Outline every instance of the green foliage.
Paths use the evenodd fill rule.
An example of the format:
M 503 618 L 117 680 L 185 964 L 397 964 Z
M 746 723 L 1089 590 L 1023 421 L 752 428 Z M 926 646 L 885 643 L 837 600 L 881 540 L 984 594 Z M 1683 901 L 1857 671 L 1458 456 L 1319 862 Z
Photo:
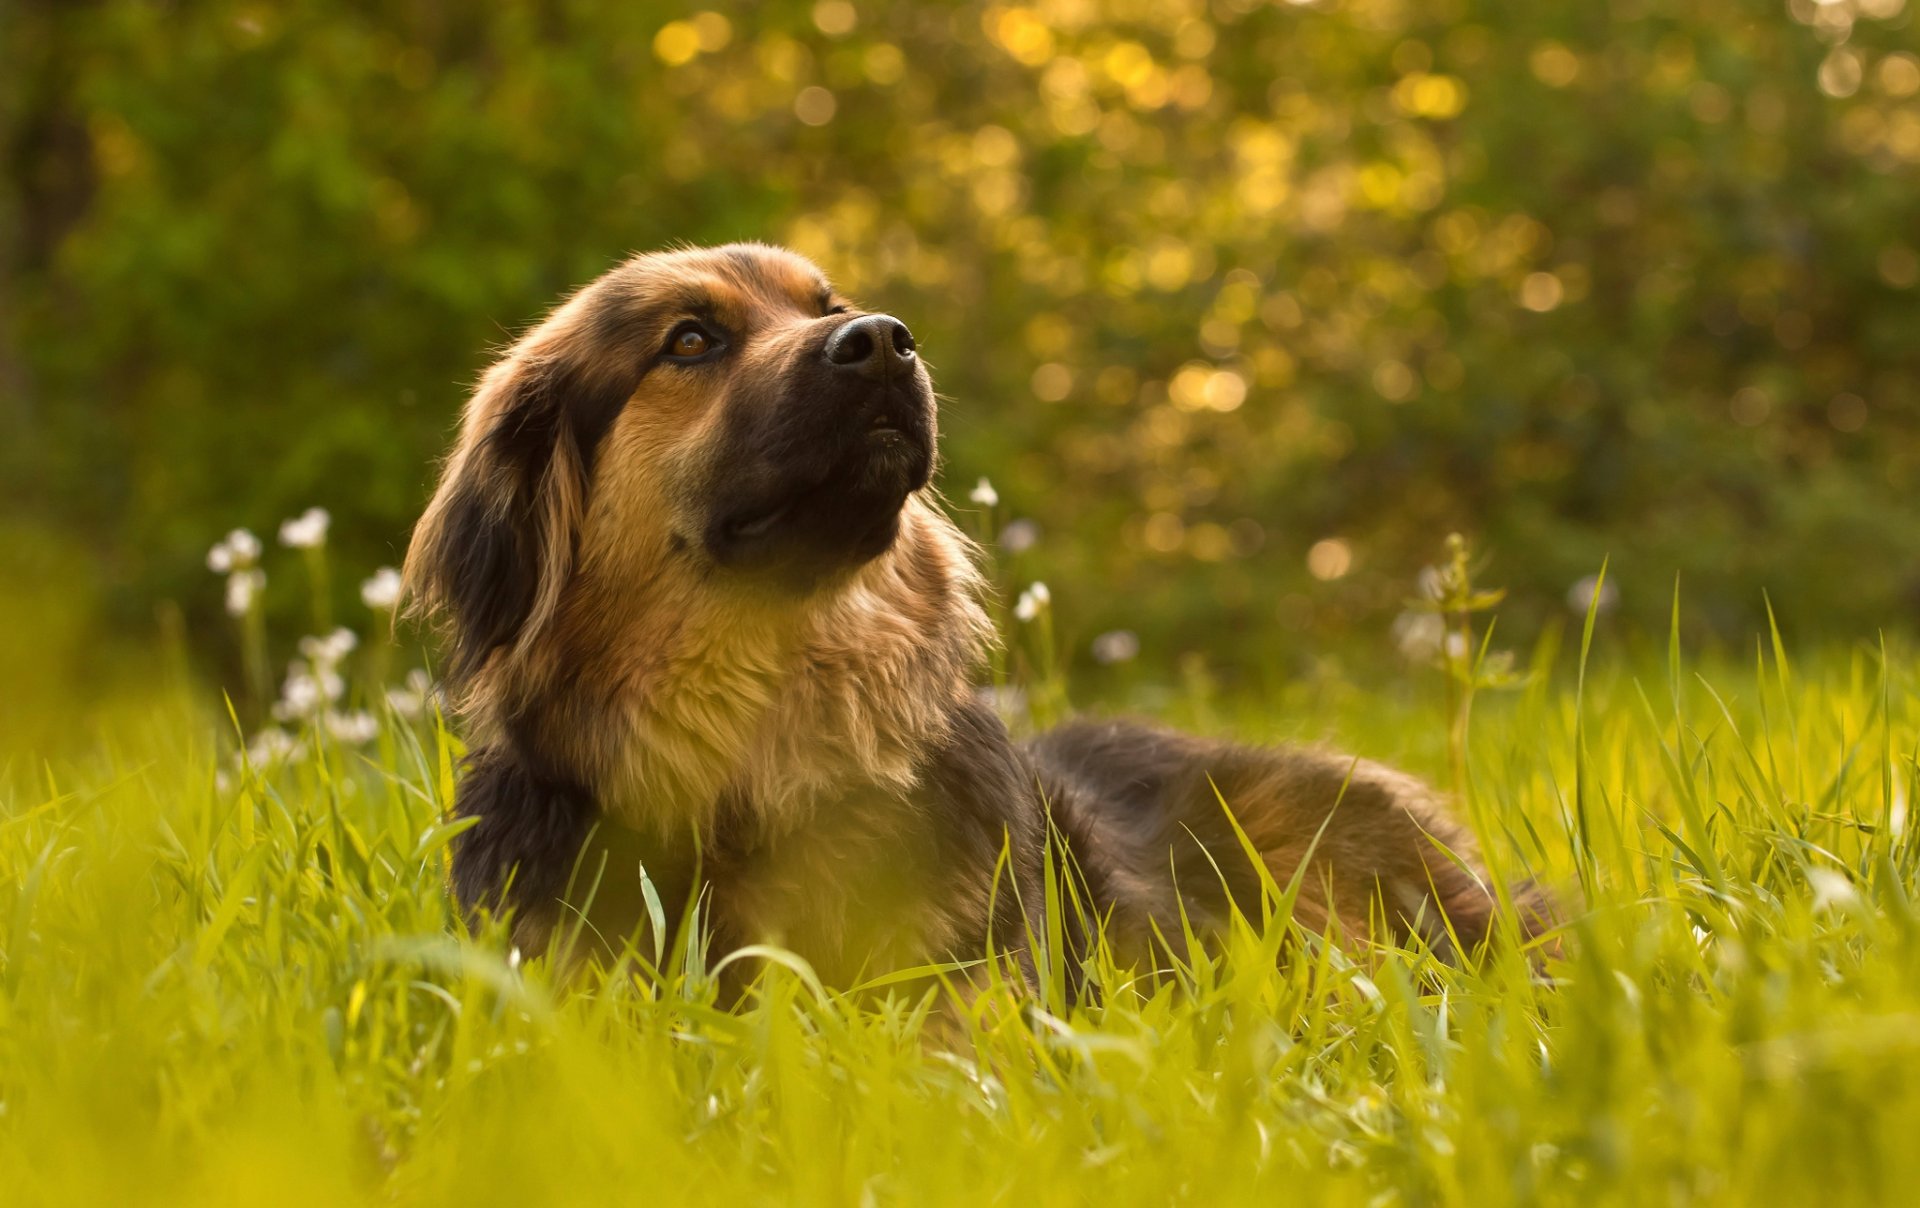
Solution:
M 1852 632 L 1899 614 L 1915 587 L 1920 191 L 1920 62 L 1903 0 L 1693 0 L 1671 5 L 1372 0 L 1049 0 L 1034 7 L 821 3 L 682 6 L 507 0 L 479 5 L 18 0 L 5 12 L 0 111 L 9 153 L 0 255 L 10 279 L 0 357 L 8 494 L 54 532 L 82 540 L 121 620 L 166 596 L 207 625 L 218 604 L 195 568 L 212 535 L 326 504 L 356 565 L 395 560 L 466 383 L 500 342 L 626 251 L 678 241 L 772 238 L 814 255 L 859 297 L 908 318 L 939 371 L 954 482 L 993 474 L 1010 514 L 1038 520 L 1048 579 L 1087 602 L 1061 646 L 1081 658 L 1090 634 L 1125 624 L 1164 651 L 1296 650 L 1353 632 L 1377 636 L 1438 534 L 1459 529 L 1493 552 L 1523 632 L 1610 551 L 1626 610 L 1657 623 L 1675 570 L 1687 571 L 1701 628 L 1745 632 L 1765 587 L 1796 626 Z M 1314 577 L 1305 554 L 1324 541 L 1346 552 Z
M 334 742 L 318 724 L 255 766 L 236 765 L 203 715 L 179 701 L 123 726 L 81 767 L 15 767 L 0 788 L 0 1159 L 11 1202 L 576 1202 L 584 1198 L 730 1203 L 1218 1202 L 1410 1203 L 1891 1202 L 1920 1175 L 1910 1135 L 1920 1080 L 1912 1023 L 1920 1008 L 1920 848 L 1909 825 L 1920 709 L 1910 655 L 1858 650 L 1792 667 L 1768 655 L 1754 677 L 1716 663 L 1704 681 L 1685 662 L 1632 668 L 1601 652 L 1583 672 L 1583 699 L 1546 681 L 1486 698 L 1474 716 L 1468 799 L 1491 860 L 1509 877 L 1539 874 L 1569 899 L 1560 953 L 1497 951 L 1471 970 L 1443 967 L 1417 949 L 1342 953 L 1274 916 L 1246 922 L 1218 955 L 1176 943 L 1156 975 L 1094 962 L 1100 1005 L 1019 1004 L 1002 987 L 959 1009 L 927 977 L 848 998 L 819 989 L 804 966 L 772 950 L 744 1010 L 721 1009 L 710 973 L 723 955 L 642 932 L 631 958 L 560 983 L 544 958 L 520 959 L 494 934 L 459 937 L 442 887 L 455 740 L 440 723 L 390 715 L 366 747 Z M 1442 768 L 1447 721 L 1430 702 L 1303 683 L 1279 699 L 1206 701 L 1249 734 L 1271 735 L 1277 715 L 1313 719 L 1360 752 Z M 1078 924 L 1058 901 L 1042 934 Z

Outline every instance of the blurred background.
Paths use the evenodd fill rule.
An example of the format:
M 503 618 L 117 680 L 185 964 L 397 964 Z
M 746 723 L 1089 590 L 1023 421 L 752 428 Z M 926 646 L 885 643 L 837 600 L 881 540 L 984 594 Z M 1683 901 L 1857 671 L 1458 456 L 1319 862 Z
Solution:
M 331 511 L 332 593 L 349 608 L 360 576 L 398 561 L 468 382 L 556 297 L 636 249 L 747 238 L 784 242 L 817 259 L 848 292 L 911 323 L 946 395 L 947 492 L 962 509 L 980 476 L 991 478 L 1005 583 L 1050 583 L 1064 658 L 1165 670 L 1194 655 L 1223 677 L 1293 674 L 1326 651 L 1393 652 L 1392 622 L 1454 529 L 1482 552 L 1481 580 L 1508 586 L 1500 636 L 1514 643 L 1569 619 L 1569 589 L 1610 555 L 1618 624 L 1663 633 L 1678 574 L 1691 640 L 1751 642 L 1769 597 L 1792 638 L 1854 638 L 1912 623 L 1920 587 L 1920 40 L 1905 0 L 1599 0 L 1579 5 L 1517 0 L 1048 0 L 1031 6 L 849 2 L 678 5 L 562 0 L 12 1 L 0 10 L 0 477 L 1 619 L 14 721 L 41 687 L 111 687 L 172 632 L 219 674 L 233 644 L 207 548 L 236 525 L 264 536 L 316 504 Z M 297 591 L 268 608 L 305 612 Z

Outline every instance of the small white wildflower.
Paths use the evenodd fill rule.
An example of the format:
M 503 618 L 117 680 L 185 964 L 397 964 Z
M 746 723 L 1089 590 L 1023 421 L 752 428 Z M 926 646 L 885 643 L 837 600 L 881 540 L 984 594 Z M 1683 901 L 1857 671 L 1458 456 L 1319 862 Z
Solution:
M 1445 591 L 1445 578 L 1442 572 L 1437 568 L 1429 566 L 1422 569 L 1417 577 L 1417 590 L 1419 595 L 1425 599 L 1436 600 L 1443 598 Z
M 225 606 L 230 616 L 243 617 L 251 612 L 257 595 L 264 589 L 266 578 L 264 571 L 257 568 L 246 568 L 233 571 L 228 577 L 226 585 Z
M 1859 893 L 1851 879 L 1841 872 L 1824 868 L 1815 868 L 1808 871 L 1807 878 L 1813 893 L 1812 907 L 1815 912 L 1823 912 L 1837 908 L 1847 909 L 1859 904 Z
M 1011 521 L 1000 531 L 998 545 L 1009 554 L 1016 554 L 1024 552 L 1038 543 L 1041 533 L 1039 525 L 1030 519 L 1021 518 Z
M 248 530 L 238 527 L 210 549 L 206 560 L 208 568 L 215 573 L 226 573 L 232 570 L 250 567 L 257 561 L 261 551 L 259 540 Z
M 364 604 L 370 609 L 382 612 L 392 611 L 398 604 L 402 589 L 402 579 L 398 571 L 391 567 L 379 567 L 369 579 L 362 581 L 360 592 Z
M 324 546 L 330 524 L 330 515 L 327 510 L 316 506 L 308 508 L 301 516 L 282 522 L 279 531 L 279 541 L 286 547 L 304 549 Z
M 991 508 L 997 505 L 999 501 L 997 492 L 989 480 L 983 476 L 979 480 L 969 496 L 971 501 L 984 507 Z
M 421 715 L 433 697 L 435 690 L 430 677 L 424 669 L 416 668 L 409 671 L 402 687 L 388 689 L 385 694 L 386 701 L 395 712 L 404 718 L 413 719 Z
M 373 740 L 379 734 L 379 722 L 370 712 L 356 710 L 344 713 L 329 711 L 322 719 L 329 734 L 337 741 L 351 745 L 363 745 Z
M 1025 690 L 1015 685 L 996 687 L 988 685 L 977 689 L 978 698 L 1005 720 L 1010 722 L 1023 718 L 1028 712 L 1028 699 Z
M 1391 634 L 1397 650 L 1408 661 L 1418 663 L 1430 663 L 1439 653 L 1446 634 L 1443 619 L 1438 614 L 1416 611 L 1405 611 L 1398 615 L 1392 625 Z
M 1014 611 L 1016 618 L 1023 622 L 1030 622 L 1036 619 L 1040 613 L 1050 602 L 1050 592 L 1044 582 L 1035 582 L 1020 595 Z
M 229 533 L 227 543 L 237 564 L 250 565 L 258 560 L 262 551 L 261 541 L 249 530 L 244 528 L 237 528 Z
M 1583 577 L 1569 587 L 1566 597 L 1566 603 L 1570 610 L 1583 617 L 1592 606 L 1596 613 L 1603 615 L 1612 611 L 1619 603 L 1620 594 L 1616 582 L 1610 578 L 1603 583 L 1596 574 Z
M 302 654 L 317 667 L 331 668 L 343 660 L 359 644 L 355 632 L 340 626 L 323 637 L 309 636 L 303 637 L 298 644 Z
M 280 699 L 273 707 L 274 716 L 281 721 L 292 721 L 309 716 L 316 712 L 322 703 L 322 685 L 307 668 L 296 664 L 283 683 Z
M 1101 634 L 1094 638 L 1091 644 L 1091 652 L 1097 662 L 1108 665 L 1127 662 L 1137 657 L 1140 649 L 1140 642 L 1136 634 L 1128 630 L 1113 630 Z
M 302 642 L 302 648 L 318 651 L 318 655 L 310 655 L 310 662 L 292 662 L 283 684 L 280 700 L 273 706 L 273 716 L 282 721 L 293 721 L 315 716 L 326 706 L 338 701 L 345 694 L 345 683 L 334 667 L 333 662 L 324 657 L 327 651 L 325 639 L 306 638 Z
M 1469 648 L 1466 636 L 1458 632 L 1448 632 L 1445 638 L 1444 646 L 1447 657 L 1451 660 L 1458 662 L 1466 659 L 1469 654 Z
M 286 732 L 277 727 L 267 727 L 256 734 L 246 749 L 245 756 L 247 762 L 257 768 L 267 767 L 292 755 L 298 749 L 295 740 Z

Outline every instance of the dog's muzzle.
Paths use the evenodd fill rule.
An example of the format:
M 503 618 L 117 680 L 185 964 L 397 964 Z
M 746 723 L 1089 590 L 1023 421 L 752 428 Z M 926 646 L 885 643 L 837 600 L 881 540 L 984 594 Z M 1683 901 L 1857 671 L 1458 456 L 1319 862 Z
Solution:
M 858 316 L 839 325 L 790 367 L 780 399 L 764 414 L 740 416 L 736 463 L 718 468 L 715 494 L 718 505 L 706 541 L 709 552 L 724 567 L 777 573 L 782 579 L 816 583 L 823 573 L 867 561 L 891 546 L 906 497 L 929 482 L 934 459 L 935 429 L 931 387 L 910 330 L 899 320 L 884 314 Z

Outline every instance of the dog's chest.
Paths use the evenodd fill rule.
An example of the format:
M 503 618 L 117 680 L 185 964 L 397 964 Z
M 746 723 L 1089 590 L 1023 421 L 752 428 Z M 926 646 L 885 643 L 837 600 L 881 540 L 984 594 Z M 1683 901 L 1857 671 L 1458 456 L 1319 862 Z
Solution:
M 954 890 L 932 830 L 914 816 L 915 804 L 876 792 L 828 801 L 806 826 L 771 834 L 749 823 L 737 801 L 723 808 L 711 832 L 698 840 L 690 830 L 671 835 L 616 826 L 602 829 L 587 865 L 598 873 L 599 892 L 590 913 L 603 933 L 626 935 L 643 928 L 648 916 L 636 872 L 643 868 L 657 899 L 672 908 L 698 898 L 718 952 L 749 944 L 771 944 L 794 951 L 834 985 L 851 986 L 879 974 L 927 962 L 955 950 L 965 910 L 978 907 Z
M 605 758 L 608 765 L 597 794 L 604 812 L 636 830 L 670 833 L 709 829 L 718 802 L 748 758 L 776 700 L 783 665 L 789 656 L 791 638 L 776 631 L 746 628 L 682 647 L 671 659 L 633 674 L 629 685 L 613 708 L 615 740 Z
M 725 927 L 742 942 L 773 943 L 799 953 L 828 981 L 845 985 L 932 959 L 952 948 L 955 935 L 934 836 L 911 802 L 878 790 L 823 803 L 804 827 L 740 844 L 725 853 L 715 872 L 715 911 Z

